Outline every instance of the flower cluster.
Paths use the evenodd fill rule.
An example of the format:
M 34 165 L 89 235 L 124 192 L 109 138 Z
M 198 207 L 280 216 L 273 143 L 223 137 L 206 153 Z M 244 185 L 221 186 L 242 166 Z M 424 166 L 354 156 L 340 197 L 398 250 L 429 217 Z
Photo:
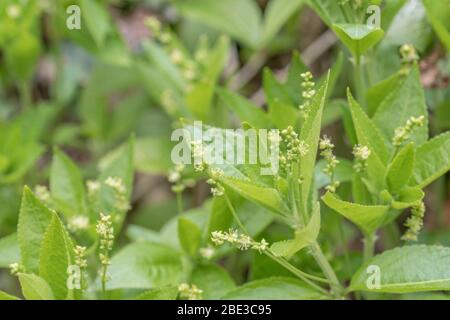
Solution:
M 297 162 L 309 152 L 309 148 L 308 144 L 304 141 L 299 139 L 298 134 L 294 130 L 292 125 L 281 131 L 282 140 L 286 146 L 286 156 L 280 156 L 280 162 L 282 166 L 286 166 L 286 163 Z
M 241 250 L 245 250 L 252 249 L 257 250 L 261 253 L 268 249 L 269 244 L 263 239 L 259 242 L 252 240 L 249 236 L 244 234 L 240 234 L 237 230 L 231 229 L 227 232 L 219 231 L 213 231 L 211 234 L 211 241 L 216 245 L 223 245 L 224 243 L 228 243 L 236 247 Z
M 213 196 L 223 196 L 225 191 L 224 188 L 218 181 L 224 174 L 224 173 L 221 169 L 217 168 L 211 168 L 209 171 L 210 178 L 206 181 L 211 187 L 211 192 Z
M 425 122 L 425 118 L 422 114 L 422 116 L 416 117 L 412 117 L 408 119 L 405 126 L 396 128 L 395 130 L 393 140 L 393 145 L 397 147 L 400 146 L 406 141 L 410 139 L 412 133 L 418 128 L 424 126 Z
M 81 269 L 83 269 L 87 267 L 87 261 L 85 258 L 86 251 L 86 247 L 77 245 L 74 249 L 75 257 L 75 264 Z
M 210 246 L 206 247 L 200 248 L 199 252 L 201 257 L 203 257 L 205 259 L 211 259 L 214 255 L 214 249 Z
M 313 76 L 311 72 L 305 72 L 300 75 L 302 79 L 301 88 L 302 86 L 303 91 L 302 95 L 304 99 L 304 102 L 299 107 L 301 115 L 305 120 L 307 118 L 310 111 L 310 108 L 311 100 L 314 96 L 316 94 L 316 90 L 314 89 L 315 85 L 315 83 L 311 80 L 313 80 Z
M 17 263 L 11 263 L 9 266 L 10 270 L 10 274 L 13 275 L 17 275 L 19 273 L 23 272 L 24 270 L 23 266 L 19 263 L 15 262 Z
M 96 231 L 99 237 L 100 245 L 100 253 L 99 255 L 101 263 L 105 266 L 109 265 L 109 253 L 112 249 L 114 240 L 114 230 L 111 219 L 111 215 L 105 215 L 102 213 L 100 213 L 100 218 L 96 226 Z
M 186 283 L 183 283 L 178 286 L 178 290 L 179 296 L 181 299 L 190 300 L 200 300 L 202 297 L 203 290 L 199 289 L 195 284 L 190 285 Z
M 419 60 L 419 57 L 413 45 L 409 44 L 405 44 L 401 46 L 400 51 L 401 60 L 402 64 L 407 65 L 409 65 Z
M 325 134 L 319 143 L 319 148 L 321 151 L 320 155 L 323 156 L 326 161 L 326 165 L 323 172 L 330 177 L 331 182 L 326 188 L 326 190 L 335 193 L 340 184 L 340 181 L 334 181 L 334 172 L 336 167 L 339 162 L 336 157 L 333 153 L 334 145 L 329 138 Z
M 47 203 L 49 202 L 51 198 L 50 193 L 47 187 L 42 185 L 37 185 L 36 187 L 35 185 L 34 192 L 35 194 L 38 199 L 45 203 Z
M 71 232 L 75 232 L 88 229 L 89 227 L 89 218 L 85 216 L 79 215 L 75 215 L 77 216 L 70 217 L 68 221 L 68 227 Z
M 122 179 L 119 177 L 109 177 L 104 181 L 105 185 L 109 186 L 114 192 L 115 202 L 115 207 L 121 211 L 127 211 L 130 209 L 130 205 L 127 199 L 127 191 L 124 184 Z
M 406 233 L 402 236 L 402 240 L 407 241 L 416 241 L 419 233 L 423 226 L 423 220 L 426 209 L 424 204 L 422 201 L 414 205 L 411 209 L 411 215 L 406 221 L 404 225 L 407 229 Z
M 367 167 L 367 161 L 371 153 L 370 149 L 366 146 L 360 145 L 359 144 L 354 146 L 353 150 L 353 154 L 355 158 L 355 163 L 354 168 L 356 172 L 360 172 L 364 171 Z
M 99 182 L 96 180 L 88 180 L 86 183 L 87 191 L 88 189 L 88 194 L 90 197 L 94 197 L 98 192 L 100 190 L 101 186 L 100 182 Z
M 197 172 L 202 172 L 206 169 L 206 165 L 203 160 L 204 160 L 204 154 L 203 143 L 200 139 L 195 141 L 191 141 L 192 157 L 193 155 L 194 163 L 194 170 Z
M 172 187 L 172 191 L 178 193 L 176 192 L 180 192 L 184 191 L 185 187 L 185 186 L 182 181 L 182 172 L 183 172 L 185 168 L 183 164 L 178 164 L 180 165 L 176 165 L 174 169 L 169 172 L 168 176 L 168 180 L 169 182 L 174 184 Z

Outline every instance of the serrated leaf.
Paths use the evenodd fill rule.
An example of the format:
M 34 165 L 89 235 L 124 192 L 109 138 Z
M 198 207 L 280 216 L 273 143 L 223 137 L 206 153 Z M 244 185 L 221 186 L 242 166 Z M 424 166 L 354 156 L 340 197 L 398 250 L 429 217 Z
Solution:
M 389 189 L 391 193 L 395 193 L 399 192 L 402 188 L 406 187 L 409 180 L 411 176 L 413 170 L 415 157 L 415 153 L 414 144 L 410 143 L 400 150 L 393 160 L 391 164 L 387 167 L 386 181 Z
M 10 264 L 15 263 L 20 261 L 20 254 L 17 237 L 16 233 L 7 236 L 0 239 L 0 268 L 7 268 Z
M 356 101 L 348 89 L 348 97 L 351 114 L 353 121 L 353 123 L 357 138 L 359 144 L 366 146 L 372 151 L 367 161 L 368 165 L 367 171 L 369 176 L 376 184 L 380 189 L 384 182 L 383 175 L 385 171 L 385 165 L 388 159 L 388 151 L 386 148 L 385 142 L 382 137 L 380 132 L 373 122 L 362 109 L 360 105 Z
M 450 170 L 450 132 L 446 132 L 428 141 L 418 148 L 416 152 L 416 159 L 411 179 L 411 183 L 421 188 L 426 186 L 445 173 Z
M 419 146 L 427 141 L 428 137 L 428 114 L 426 106 L 424 91 L 421 84 L 420 76 L 420 72 L 416 64 L 411 70 L 408 75 L 398 87 L 397 89 L 393 91 L 382 101 L 373 117 L 373 121 L 383 134 L 388 142 L 391 142 L 396 128 L 404 126 L 409 118 L 423 116 L 425 117 L 425 126 L 415 129 L 411 136 L 411 140 Z
M 21 261 L 27 272 L 38 272 L 39 264 L 39 252 L 44 234 L 51 221 L 53 214 L 32 192 L 28 187 L 25 187 L 23 193 L 21 207 L 19 214 L 18 231 L 17 235 L 20 249 Z
M 383 30 L 367 24 L 333 24 L 333 29 L 338 37 L 347 47 L 353 54 L 354 56 L 358 57 L 377 44 L 382 38 L 384 34 Z
M 275 256 L 289 257 L 306 247 L 317 239 L 320 229 L 321 222 L 320 215 L 320 204 L 317 202 L 315 206 L 310 220 L 306 227 L 295 232 L 295 238 L 292 240 L 282 241 L 272 244 L 271 249 Z
M 18 277 L 22 291 L 23 296 L 28 300 L 54 300 L 55 298 L 53 294 L 52 290 L 46 281 L 40 277 L 33 274 L 29 274 L 19 273 Z
M 182 216 L 178 218 L 178 235 L 180 243 L 185 252 L 191 256 L 195 256 L 197 252 L 201 243 L 201 239 L 202 233 L 200 228 L 197 225 L 197 224 Z
M 65 214 L 69 215 L 88 215 L 87 203 L 83 180 L 81 173 L 77 166 L 70 158 L 57 148 L 55 148 L 52 163 L 50 177 L 50 187 L 52 198 L 59 210 Z
M 429 291 L 435 291 L 450 290 L 450 270 L 448 266 L 450 263 L 450 248 L 435 246 L 416 245 L 414 246 L 407 246 L 387 251 L 374 257 L 357 271 L 352 279 L 350 288 L 355 291 L 387 292 L 390 293 L 403 293 Z M 380 272 L 380 288 L 368 289 L 367 283 L 371 274 L 366 273 L 368 265 L 377 266 Z
M 405 77 L 399 72 L 376 84 L 367 91 L 366 97 L 368 112 L 369 117 L 371 117 L 375 114 L 383 100 L 389 95 L 396 90 L 399 85 L 401 85 L 402 80 Z
M 301 191 L 301 197 L 302 203 L 307 203 L 314 177 L 314 169 L 316 161 L 318 145 L 320 137 L 322 118 L 323 111 L 327 96 L 330 73 L 328 73 L 327 79 L 319 90 L 318 90 L 311 103 L 310 110 L 307 118 L 303 124 L 300 133 L 300 140 L 303 140 L 308 145 L 309 149 L 308 153 L 304 156 L 299 165 L 299 173 L 303 181 Z
M 208 300 L 216 300 L 221 298 L 225 294 L 236 287 L 235 283 L 227 272 L 222 268 L 216 265 L 212 264 L 202 265 L 196 267 L 191 273 L 190 282 L 194 284 L 203 291 L 202 298 Z
M 223 100 L 224 104 L 237 114 L 237 115 L 242 122 L 246 121 L 252 126 L 256 128 L 266 128 L 270 127 L 270 123 L 269 119 L 267 115 L 262 109 L 255 105 L 250 101 L 243 97 L 231 91 L 224 89 L 218 89 L 219 96 Z
M 111 264 L 108 270 L 111 280 L 107 282 L 107 289 L 109 290 L 130 288 L 128 289 L 148 289 L 168 285 L 174 285 L 178 283 L 182 274 L 182 268 L 179 251 L 175 250 L 167 245 L 152 243 L 147 243 L 134 243 L 126 246 L 114 255 L 111 260 Z
M 284 203 L 279 193 L 276 189 L 272 188 L 265 187 L 259 186 L 249 181 L 225 177 L 219 179 L 227 186 L 242 196 L 250 200 L 258 203 L 280 214 L 286 214 L 288 211 L 288 209 Z
M 293 278 L 280 278 L 277 277 L 273 278 L 269 278 L 250 282 L 230 291 L 221 298 L 225 300 L 302 300 L 321 299 L 326 298 L 316 291 L 311 289 L 301 281 Z
M 49 284 L 56 299 L 62 300 L 67 298 L 69 290 L 67 285 L 68 273 L 68 267 L 72 264 L 73 256 L 73 246 L 63 225 L 56 213 L 55 213 L 44 235 L 40 251 L 39 272 L 39 276 L 43 278 Z
M 327 192 L 322 198 L 326 205 L 348 219 L 355 224 L 367 235 L 371 235 L 387 221 L 389 210 L 389 206 L 370 206 L 347 202 L 337 198 L 334 194 Z

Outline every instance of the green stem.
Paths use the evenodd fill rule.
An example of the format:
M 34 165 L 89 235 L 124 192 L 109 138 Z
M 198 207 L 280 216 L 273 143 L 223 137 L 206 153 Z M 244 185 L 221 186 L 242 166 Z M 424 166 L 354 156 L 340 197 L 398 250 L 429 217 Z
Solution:
M 102 273 L 101 278 L 102 294 L 104 299 L 106 300 L 107 298 L 106 286 L 107 278 L 107 265 L 102 265 Z
M 355 54 L 354 59 L 355 64 L 354 67 L 354 76 L 356 95 L 357 99 L 362 106 L 365 107 L 366 105 L 365 97 L 366 89 L 365 81 L 364 70 L 363 66 L 361 62 L 361 56 Z
M 180 192 L 176 192 L 177 206 L 178 213 L 181 214 L 183 211 L 183 204 L 182 193 Z
M 374 234 L 366 235 L 363 241 L 364 243 L 364 262 L 366 262 L 373 257 L 375 247 L 375 243 L 377 239 L 377 237 L 375 233 Z
M 342 296 L 343 288 L 340 283 L 333 269 L 326 258 L 316 240 L 310 246 L 312 254 L 318 264 L 322 270 L 322 271 L 328 280 L 330 284 L 334 297 L 338 298 Z
M 268 250 L 263 252 L 277 263 L 278 263 L 297 276 L 306 283 L 307 283 L 314 288 L 319 291 L 325 294 L 329 293 L 321 287 L 317 285 L 308 279 L 311 279 L 322 282 L 328 282 L 327 280 L 322 278 L 311 275 L 300 270 L 291 264 L 287 261 L 281 258 L 279 258 L 274 255 Z M 243 224 L 237 214 L 227 194 L 225 192 L 224 197 L 228 207 L 232 214 L 238 225 L 242 230 L 242 231 L 248 235 L 250 235 L 248 231 Z

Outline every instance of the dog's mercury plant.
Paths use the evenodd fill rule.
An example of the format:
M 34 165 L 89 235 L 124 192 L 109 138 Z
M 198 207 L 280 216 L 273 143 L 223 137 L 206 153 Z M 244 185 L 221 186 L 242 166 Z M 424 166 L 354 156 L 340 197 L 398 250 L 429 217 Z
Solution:
M 352 152 L 354 156 L 355 162 L 355 163 L 353 167 L 355 171 L 359 173 L 364 171 L 367 167 L 367 161 L 371 153 L 370 149 L 366 146 L 357 144 L 359 145 L 355 145 Z
M 313 77 L 312 73 L 308 71 L 308 72 L 303 73 L 300 75 L 302 79 L 301 85 L 302 91 L 302 95 L 304 100 L 303 102 L 299 107 L 300 112 L 301 116 L 305 119 L 307 118 L 310 111 L 311 105 L 311 100 L 314 96 L 316 94 L 316 90 L 314 89 L 315 85 L 316 84 L 312 81 Z
M 111 218 L 111 216 L 100 213 L 100 218 L 97 223 L 96 227 L 96 231 L 99 239 L 99 257 L 102 268 L 100 272 L 101 276 L 102 289 L 105 293 L 106 289 L 106 283 L 108 279 L 108 275 L 107 271 L 110 264 L 110 259 L 109 255 L 113 247 L 114 239 L 114 230 Z

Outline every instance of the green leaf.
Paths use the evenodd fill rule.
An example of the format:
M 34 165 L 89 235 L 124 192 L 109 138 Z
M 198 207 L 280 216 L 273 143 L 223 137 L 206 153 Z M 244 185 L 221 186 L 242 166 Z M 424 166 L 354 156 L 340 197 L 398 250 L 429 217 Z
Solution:
M 345 23 L 346 21 L 345 16 L 344 16 L 339 4 L 337 1 L 321 0 L 308 0 L 308 5 L 311 6 L 314 10 L 320 17 L 329 28 L 335 23 Z
M 73 245 L 70 240 L 68 234 L 56 213 L 55 213 L 50 224 L 45 232 L 40 251 L 39 274 L 51 287 L 56 299 L 62 300 L 67 298 L 69 290 L 67 285 L 68 271 L 68 267 L 72 264 L 73 256 Z
M 185 252 L 191 256 L 195 256 L 199 247 L 201 243 L 201 239 L 202 233 L 200 228 L 195 223 L 184 217 L 178 217 L 178 235 L 180 243 Z
M 195 118 L 203 121 L 207 121 L 209 116 L 213 98 L 214 94 L 215 85 L 212 81 L 208 80 L 202 80 L 193 85 L 191 89 L 186 96 L 186 104 L 189 109 Z
M 405 293 L 427 291 L 437 291 L 450 290 L 450 270 L 448 266 L 450 263 L 450 248 L 436 246 L 417 245 L 413 246 L 406 246 L 387 251 L 374 257 L 362 267 L 358 270 L 352 279 L 350 288 L 355 291 L 387 292 L 390 293 Z M 366 286 L 370 276 L 367 272 L 367 267 L 371 265 L 379 267 L 381 279 L 379 288 L 370 289 Z
M 5 292 L 0 290 L 0 301 L 13 300 L 19 300 L 21 299 L 17 297 L 9 294 Z
M 28 300 L 54 300 L 55 298 L 53 294 L 52 290 L 46 281 L 40 277 L 33 274 L 28 274 L 20 273 L 18 276 L 22 291 L 23 296 Z
M 169 287 L 164 287 L 152 289 L 144 292 L 133 299 L 134 300 L 176 300 L 178 293 L 178 288 L 175 286 L 167 286 Z
M 450 48 L 450 14 L 449 16 L 450 1 L 448 0 L 435 1 L 427 0 L 422 0 L 422 2 L 425 7 L 428 19 L 439 37 L 449 52 Z
M 302 126 L 300 134 L 300 139 L 305 141 L 309 147 L 309 151 L 300 162 L 300 176 L 303 180 L 301 191 L 301 197 L 302 203 L 307 203 L 314 177 L 314 169 L 316 161 L 318 145 L 320 137 L 322 118 L 323 111 L 326 100 L 328 90 L 329 72 L 327 79 L 320 89 L 318 90 L 311 103 L 310 111 L 306 120 Z
M 427 141 L 428 137 L 428 114 L 425 99 L 424 91 L 421 84 L 420 76 L 420 72 L 416 64 L 397 89 L 393 91 L 382 101 L 373 117 L 373 121 L 376 125 L 384 134 L 387 141 L 391 142 L 396 128 L 404 126 L 410 117 L 414 117 L 425 116 L 425 126 L 415 129 L 411 137 L 411 141 L 415 142 L 418 147 Z
M 300 75 L 305 72 L 309 71 L 308 67 L 304 63 L 299 52 L 294 50 L 291 60 L 287 77 L 285 84 L 285 87 L 292 100 L 296 105 L 300 105 L 303 100 L 301 90 L 299 90 L 299 84 L 301 81 Z
M 425 143 L 416 150 L 416 159 L 411 179 L 411 183 L 421 188 L 426 186 L 445 173 L 450 170 L 450 132 L 447 132 L 436 137 Z
M 57 148 L 55 148 L 54 151 L 53 159 L 50 176 L 50 187 L 52 198 L 59 210 L 68 215 L 87 215 L 88 213 L 87 203 L 83 180 L 81 173 L 77 166 L 70 158 Z
M 17 234 L 15 233 L 0 239 L 0 268 L 7 268 L 10 264 L 15 263 L 20 261 L 20 253 L 17 238 Z
M 167 174 L 173 166 L 171 159 L 172 144 L 168 143 L 167 137 L 145 137 L 137 139 L 136 143 L 134 159 L 136 170 L 148 174 Z
M 277 33 L 285 23 L 300 7 L 304 2 L 304 0 L 270 0 L 265 10 L 265 15 L 263 31 L 262 41 L 264 45 L 268 44 L 276 35 Z
M 397 210 L 403 210 L 411 207 L 415 204 L 416 204 L 423 199 L 425 195 L 423 191 L 419 188 L 415 187 L 406 187 L 399 192 L 398 197 L 398 198 L 391 203 L 392 208 L 396 209 Z
M 376 84 L 367 91 L 366 98 L 367 103 L 368 107 L 368 114 L 371 118 L 376 112 L 378 108 L 385 98 L 397 89 L 399 85 L 401 85 L 404 76 L 399 72 Z
M 348 97 L 353 123 L 359 144 L 366 146 L 371 150 L 371 154 L 367 161 L 368 163 L 368 174 L 372 181 L 380 188 L 382 187 L 384 180 L 385 165 L 388 160 L 388 151 L 381 134 L 378 129 L 369 117 L 365 113 L 348 90 Z
M 383 30 L 370 25 L 364 24 L 334 24 L 332 27 L 338 37 L 347 47 L 351 51 L 354 56 L 358 57 L 377 44 L 382 38 L 384 34 Z
M 229 300 L 302 300 L 323 299 L 324 297 L 316 291 L 311 289 L 302 282 L 293 278 L 282 278 L 274 277 L 250 282 L 232 290 L 222 297 L 222 299 Z
M 389 210 L 389 206 L 372 206 L 362 205 L 344 201 L 337 198 L 334 194 L 327 192 L 322 198 L 326 205 L 348 219 L 355 224 L 367 235 L 371 235 L 387 221 Z
M 176 0 L 175 6 L 181 14 L 191 19 L 198 21 L 225 33 L 251 47 L 256 47 L 260 41 L 261 17 L 260 11 L 256 3 L 252 0 L 224 0 L 220 1 L 200 0 Z
M 297 230 L 295 233 L 295 238 L 292 240 L 282 241 L 272 244 L 271 249 L 275 256 L 289 257 L 306 247 L 317 239 L 320 229 L 321 222 L 320 221 L 320 204 L 317 202 L 315 206 L 310 220 L 308 224 L 305 228 Z
M 112 279 L 107 282 L 107 290 L 122 289 L 148 289 L 168 285 L 174 285 L 178 283 L 182 274 L 182 267 L 179 252 L 168 246 L 154 243 L 136 243 L 126 246 L 111 258 L 111 264 L 108 271 Z
M 284 203 L 279 193 L 276 189 L 272 188 L 265 187 L 259 186 L 255 184 L 250 181 L 246 181 L 229 177 L 223 177 L 219 179 L 227 186 L 242 196 L 250 200 L 258 203 L 280 214 L 286 214 L 288 211 L 288 209 Z
M 287 87 L 283 86 L 275 77 L 273 73 L 269 68 L 265 68 L 263 74 L 263 86 L 268 106 L 268 111 L 270 119 L 279 129 L 283 129 L 289 126 L 295 126 L 298 115 L 298 111 L 293 104 Z
M 393 160 L 391 164 L 387 167 L 386 181 L 389 189 L 392 193 L 396 193 L 406 186 L 411 176 L 413 170 L 415 158 L 415 153 L 414 144 L 410 143 L 400 150 Z
M 201 265 L 195 268 L 191 273 L 190 282 L 194 284 L 203 291 L 202 298 L 208 300 L 215 300 L 220 299 L 223 295 L 232 290 L 236 287 L 233 280 L 227 272 L 222 268 L 213 264 L 207 265 Z
M 50 224 L 53 214 L 31 191 L 28 187 L 24 187 L 21 206 L 19 215 L 18 230 L 17 235 L 19 244 L 22 263 L 27 272 L 38 272 L 39 262 L 39 252 L 41 247 L 41 243 L 48 225 Z
M 269 119 L 267 115 L 262 109 L 255 105 L 245 98 L 233 92 L 226 89 L 218 89 L 219 96 L 223 100 L 224 104 L 237 114 L 241 122 L 248 122 L 252 127 L 259 128 L 266 128 L 270 127 L 270 123 Z
M 102 47 L 104 43 L 106 37 L 110 29 L 111 23 L 106 8 L 101 6 L 98 2 L 90 0 L 80 0 L 81 9 L 83 18 L 87 28 L 92 36 L 95 42 L 98 47 Z

